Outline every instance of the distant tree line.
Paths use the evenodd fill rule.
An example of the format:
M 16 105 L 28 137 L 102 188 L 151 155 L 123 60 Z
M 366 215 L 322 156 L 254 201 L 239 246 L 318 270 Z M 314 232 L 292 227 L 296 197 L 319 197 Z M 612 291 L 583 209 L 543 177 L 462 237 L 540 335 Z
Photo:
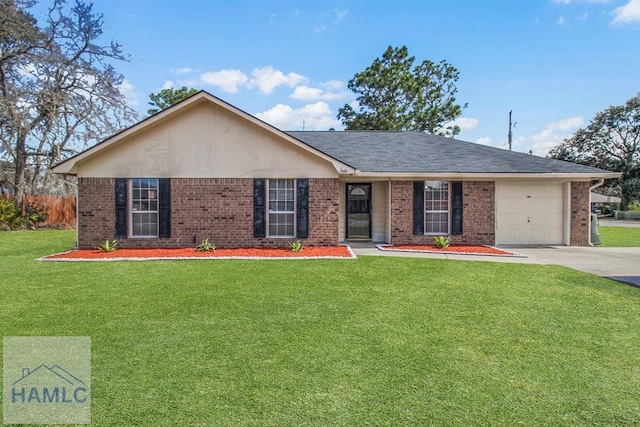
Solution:
M 83 149 L 90 143 L 114 133 L 135 120 L 137 115 L 127 104 L 121 89 L 124 77 L 114 69 L 113 64 L 127 59 L 116 41 L 103 41 L 103 17 L 93 11 L 92 5 L 79 1 L 69 5 L 65 0 L 53 0 L 39 23 L 31 12 L 37 1 L 29 0 L 0 0 L 0 153 L 2 178 L 5 186 L 10 188 L 19 206 L 25 194 L 37 194 L 64 191 L 64 185 L 51 174 L 50 167 L 61 160 Z
M 630 203 L 640 201 L 640 93 L 626 101 L 625 105 L 611 106 L 596 115 L 587 127 L 580 129 L 571 137 L 549 152 L 549 157 L 623 173 L 618 180 L 610 180 L 605 187 L 621 197 L 621 210 L 627 210 Z

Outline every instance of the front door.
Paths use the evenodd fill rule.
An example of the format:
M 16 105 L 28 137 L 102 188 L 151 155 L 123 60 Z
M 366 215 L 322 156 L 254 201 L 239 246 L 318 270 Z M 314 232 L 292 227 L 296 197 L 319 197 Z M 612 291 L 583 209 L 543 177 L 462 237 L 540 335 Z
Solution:
M 347 211 L 346 215 L 347 223 L 346 237 L 349 239 L 371 239 L 371 183 L 365 184 L 346 184 Z

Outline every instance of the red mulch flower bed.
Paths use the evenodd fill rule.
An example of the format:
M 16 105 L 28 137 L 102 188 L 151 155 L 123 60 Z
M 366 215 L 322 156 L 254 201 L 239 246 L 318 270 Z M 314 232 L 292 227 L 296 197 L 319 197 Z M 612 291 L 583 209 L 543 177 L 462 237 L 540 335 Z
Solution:
M 520 256 L 520 255 L 512 252 L 489 246 L 453 244 L 445 248 L 439 248 L 434 245 L 405 245 L 379 246 L 380 249 L 386 251 L 398 251 L 417 252 L 440 253 L 467 254 L 470 255 L 482 255 L 505 256 Z
M 243 259 L 264 258 L 268 259 L 283 258 L 352 258 L 353 254 L 347 246 L 319 247 L 307 246 L 300 252 L 293 252 L 287 248 L 249 248 L 219 249 L 209 252 L 197 252 L 192 248 L 136 249 L 117 249 L 111 252 L 106 252 L 94 249 L 78 249 L 67 252 L 44 257 L 45 260 L 99 260 L 132 259 L 138 260 L 151 259 L 189 259 L 212 258 L 236 258 Z

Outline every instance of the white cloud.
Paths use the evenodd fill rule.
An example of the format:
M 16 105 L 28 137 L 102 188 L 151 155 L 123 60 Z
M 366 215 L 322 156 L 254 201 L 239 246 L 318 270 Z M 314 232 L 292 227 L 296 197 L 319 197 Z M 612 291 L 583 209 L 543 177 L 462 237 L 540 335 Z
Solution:
M 171 73 L 179 75 L 184 74 L 194 73 L 198 71 L 199 70 L 187 67 L 183 67 L 179 68 L 171 69 Z
M 127 80 L 125 78 L 120 85 L 119 90 L 125 95 L 132 93 L 135 89 L 135 86 Z
M 339 8 L 325 10 L 319 17 L 319 21 L 313 28 L 314 33 L 320 33 L 329 30 L 331 31 L 338 25 L 347 17 L 349 13 L 349 9 L 337 7 Z
M 291 72 L 285 75 L 282 71 L 274 69 L 271 65 L 259 68 L 254 68 L 251 72 L 251 78 L 241 70 L 233 69 L 225 69 L 217 71 L 207 72 L 200 74 L 199 78 L 199 82 L 189 81 L 180 81 L 179 83 L 189 86 L 195 86 L 199 83 L 207 85 L 215 86 L 228 93 L 236 93 L 242 88 L 252 89 L 255 88 L 260 92 L 264 94 L 270 94 L 278 87 L 283 86 L 294 87 L 307 80 L 304 76 Z
M 345 87 L 345 83 L 339 80 L 332 80 L 324 83 L 321 85 L 329 89 L 341 89 Z
M 173 81 L 169 80 L 167 82 L 166 80 L 162 86 L 163 91 L 164 90 L 167 89 L 171 89 L 175 87 L 175 83 Z
M 266 67 L 252 69 L 252 78 L 249 82 L 249 87 L 257 87 L 259 91 L 265 94 L 270 94 L 273 90 L 279 86 L 285 85 L 291 87 L 293 87 L 307 80 L 304 76 L 291 72 L 285 75 L 282 71 L 274 69 L 271 65 Z
M 616 8 L 611 12 L 614 16 L 611 22 L 612 24 L 617 25 L 640 23 L 640 0 L 627 0 L 626 4 Z M 609 0 L 553 0 L 554 3 L 565 5 L 580 3 L 597 4 L 604 4 L 609 3 Z M 580 20 L 586 20 L 588 17 L 588 13 L 586 12 L 577 17 Z M 557 24 L 563 24 L 567 22 L 564 17 L 560 17 Z
M 215 86 L 228 93 L 237 93 L 240 87 L 245 86 L 250 79 L 242 71 L 233 69 L 224 69 L 216 72 L 207 72 L 200 75 L 200 81 L 204 84 Z
M 627 4 L 623 6 L 617 8 L 613 11 L 614 17 L 612 23 L 617 25 L 633 23 L 640 23 L 640 0 L 629 0 Z
M 26 64 L 20 64 L 17 66 L 17 70 L 20 75 L 28 77 L 37 76 L 39 73 L 35 65 L 31 64 L 32 63 L 28 63 Z
M 293 99 L 308 101 L 323 100 L 335 100 L 340 99 L 345 97 L 345 92 L 338 92 L 324 91 L 323 89 L 311 87 L 304 85 L 301 86 L 297 86 L 294 91 L 289 97 Z
M 546 128 L 556 131 L 567 131 L 571 130 L 576 129 L 583 125 L 585 119 L 581 116 L 574 116 L 576 117 L 571 117 L 555 122 L 550 123 L 546 125 Z
M 561 143 L 569 135 L 559 135 L 555 133 L 552 129 L 544 129 L 543 131 L 528 138 L 526 138 L 530 144 L 532 150 L 534 154 L 541 156 L 546 155 L 549 150 L 553 147 Z M 521 145 L 519 140 L 517 145 Z
M 192 88 L 197 88 L 200 84 L 201 82 L 191 79 L 193 80 L 179 80 L 177 86 L 181 86 L 180 87 L 184 86 Z
M 459 126 L 462 131 L 467 131 L 472 130 L 478 127 L 479 121 L 474 118 L 460 117 L 447 123 L 443 126 L 445 128 L 449 126 Z
M 491 145 L 492 141 L 492 140 L 490 137 L 486 136 L 484 137 L 478 138 L 476 141 L 477 144 L 484 145 Z
M 550 149 L 558 145 L 571 136 L 578 128 L 584 124 L 584 117 L 576 116 L 564 119 L 554 122 L 548 123 L 542 131 L 536 134 L 529 136 L 519 136 L 514 142 L 513 147 L 520 147 L 525 146 L 532 150 L 533 154 L 541 156 L 545 156 Z
M 129 106 L 133 108 L 139 105 L 139 100 L 138 98 L 139 94 L 135 87 L 132 83 L 125 79 L 124 79 L 120 85 L 119 88 L 120 91 L 125 97 Z
M 338 23 L 344 19 L 349 14 L 349 10 L 347 9 L 336 8 L 333 11 L 336 17 L 336 23 Z
M 584 12 L 584 13 L 578 16 L 577 19 L 579 20 L 583 20 L 583 21 L 588 19 L 589 15 L 589 13 L 588 12 Z
M 313 104 L 309 104 L 297 109 L 285 104 L 278 104 L 272 108 L 264 112 L 256 114 L 256 117 L 280 129 L 287 130 L 327 130 L 332 127 L 337 128 L 341 126 L 334 113 L 326 102 L 320 101 Z

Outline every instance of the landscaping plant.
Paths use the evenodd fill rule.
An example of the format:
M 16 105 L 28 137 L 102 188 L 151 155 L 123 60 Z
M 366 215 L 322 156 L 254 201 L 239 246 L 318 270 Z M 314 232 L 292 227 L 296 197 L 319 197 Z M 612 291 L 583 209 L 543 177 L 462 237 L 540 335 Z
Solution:
M 49 208 L 45 204 L 38 202 L 33 202 L 26 205 L 26 214 L 24 217 L 24 219 L 28 228 L 35 228 L 42 223 L 47 220 L 49 216 L 48 212 Z
M 109 240 L 105 240 L 105 241 L 97 246 L 97 250 L 98 249 L 104 252 L 112 252 L 116 250 L 117 248 L 117 242 L 118 241 L 114 240 L 110 242 Z
M 216 248 L 214 244 L 209 242 L 208 238 L 202 240 L 200 244 L 196 246 L 195 251 L 198 252 L 211 252 L 215 250 Z
M 449 247 L 451 243 L 451 239 L 443 236 L 434 236 L 434 243 L 436 247 L 441 249 Z
M 23 220 L 15 204 L 10 200 L 0 198 L 0 229 L 7 230 L 12 230 L 18 228 L 22 224 Z
M 289 243 L 289 247 L 292 252 L 300 252 L 303 250 L 303 246 L 299 239 L 294 242 Z

